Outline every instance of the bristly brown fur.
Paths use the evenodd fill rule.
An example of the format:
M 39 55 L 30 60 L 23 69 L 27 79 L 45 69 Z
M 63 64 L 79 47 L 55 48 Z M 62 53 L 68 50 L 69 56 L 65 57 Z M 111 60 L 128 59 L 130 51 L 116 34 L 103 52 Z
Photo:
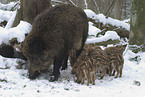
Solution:
M 110 77 L 111 75 L 115 75 L 115 72 L 117 72 L 116 76 L 115 77 L 116 79 L 119 75 L 119 77 L 122 77 L 122 71 L 124 62 L 123 55 L 123 51 L 125 50 L 125 46 L 123 45 L 118 45 L 120 46 L 110 47 L 106 48 L 104 51 L 108 56 L 109 61 L 110 61 L 109 69 L 109 73 Z M 113 71 L 113 74 L 112 73 Z
M 76 53 L 75 57 L 78 57 L 81 52 L 82 49 L 87 37 L 88 33 L 88 22 L 87 17 L 84 11 L 80 8 L 68 4 L 64 4 L 62 5 L 58 5 L 45 11 L 39 15 L 38 15 L 34 21 L 32 26 L 32 30 L 25 39 L 23 43 L 23 47 L 22 50 L 29 62 L 29 77 L 32 79 L 36 78 L 40 73 L 42 71 L 48 69 L 52 63 L 54 64 L 53 73 L 54 77 L 50 81 L 54 81 L 58 79 L 60 73 L 59 70 L 60 68 L 65 69 L 67 66 L 68 57 L 71 50 L 74 50 Z
M 81 54 L 78 58 L 76 62 L 72 65 L 72 71 L 77 77 L 77 82 L 83 84 L 86 77 L 87 79 L 87 85 L 89 85 L 90 81 L 93 85 L 95 84 L 96 74 L 97 72 L 101 72 L 101 80 L 104 77 L 107 72 L 106 70 L 110 71 L 109 72 L 109 75 L 112 75 L 112 71 L 114 70 L 113 75 L 114 73 L 114 76 L 116 71 L 117 73 L 115 77 L 116 79 L 120 73 L 120 77 L 122 76 L 123 62 L 124 64 L 123 55 L 123 51 L 125 50 L 125 46 L 120 45 L 120 46 L 106 48 L 104 51 L 98 46 L 92 45 L 85 45 L 83 50 Z
M 103 51 L 100 47 L 96 46 L 85 45 L 83 50 L 81 54 L 78 58 L 75 64 L 73 64 L 72 71 L 75 75 L 76 73 L 77 78 L 77 82 L 83 84 L 86 76 L 87 80 L 87 84 L 88 86 L 91 81 L 94 86 L 96 77 L 97 70 L 98 72 L 103 71 L 101 75 L 101 79 L 103 78 L 106 72 L 107 63 L 107 59 Z M 90 74 L 92 73 L 93 75 Z

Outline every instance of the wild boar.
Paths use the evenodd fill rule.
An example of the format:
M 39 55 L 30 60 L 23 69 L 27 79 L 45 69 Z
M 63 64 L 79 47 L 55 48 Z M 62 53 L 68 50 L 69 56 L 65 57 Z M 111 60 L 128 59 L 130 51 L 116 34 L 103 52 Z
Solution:
M 101 75 L 100 78 L 101 80 L 104 76 L 106 72 L 106 68 L 108 67 L 108 61 L 103 51 L 99 46 L 85 45 L 83 50 L 82 52 L 75 63 L 73 65 L 72 70 L 73 74 L 75 74 L 77 78 L 77 82 L 83 84 L 86 77 L 87 79 L 87 84 L 88 86 L 91 81 L 93 85 L 95 85 L 96 73 L 101 71 Z
M 53 68 L 53 75 L 55 75 L 50 78 L 50 81 L 54 81 L 58 80 L 60 74 L 60 70 L 61 66 L 64 70 L 67 66 L 68 56 L 72 50 L 76 51 L 76 58 L 80 55 L 88 34 L 88 21 L 87 17 L 85 13 L 82 9 L 72 5 L 68 4 L 61 4 L 63 5 L 58 5 L 54 7 L 48 9 L 39 15 L 37 16 L 32 25 L 32 29 L 25 39 L 22 45 L 22 51 L 25 56 L 28 60 L 28 68 L 29 78 L 31 79 L 35 79 L 41 72 L 46 71 L 48 70 L 52 63 L 54 65 Z
M 110 62 L 109 69 L 109 73 L 110 77 L 112 74 L 114 77 L 115 73 L 116 71 L 117 73 L 115 77 L 116 78 L 117 78 L 119 74 L 119 77 L 122 77 L 122 71 L 124 62 L 123 55 L 123 51 L 125 50 L 126 46 L 127 45 L 118 45 L 114 47 L 109 47 L 104 50 L 105 53 L 107 54 L 109 62 Z M 112 73 L 113 71 L 113 75 Z
M 72 70 L 73 74 L 75 74 L 77 78 L 77 83 L 79 83 L 83 84 L 86 77 L 87 79 L 87 84 L 88 86 L 91 81 L 91 78 L 94 78 L 92 80 L 92 84 L 95 84 L 96 72 L 96 67 L 92 66 L 95 64 L 93 64 L 95 60 L 95 59 L 92 58 L 91 55 L 93 51 L 93 49 L 89 48 L 87 48 L 85 47 L 75 63 L 73 65 Z M 93 76 L 90 75 L 91 72 L 93 72 Z

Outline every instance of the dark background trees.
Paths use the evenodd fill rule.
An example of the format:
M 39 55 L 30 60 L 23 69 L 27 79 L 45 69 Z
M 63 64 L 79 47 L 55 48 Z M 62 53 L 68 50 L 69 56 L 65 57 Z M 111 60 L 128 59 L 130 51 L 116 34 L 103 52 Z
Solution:
M 40 0 L 40 1 L 46 2 L 45 4 L 43 4 L 43 7 L 45 7 L 48 4 L 48 2 L 50 2 L 51 1 L 52 2 L 52 4 L 55 4 L 56 5 L 56 4 L 60 4 L 60 3 L 70 3 L 70 1 L 72 1 L 75 4 L 83 9 L 88 8 L 94 11 L 95 13 L 103 13 L 105 16 L 108 10 L 110 8 L 109 12 L 108 13 L 107 16 L 113 17 L 113 18 L 116 18 L 116 19 L 125 19 L 130 17 L 130 0 Z M 28 6 L 31 6 L 31 8 L 35 8 L 34 6 L 36 6 L 37 4 L 35 3 L 36 1 L 40 3 L 39 6 L 40 6 L 41 3 L 39 2 L 39 0 L 24 0 L 23 2 L 27 2 L 26 6 L 28 7 Z M 0 0 L 1 3 L 8 3 L 12 1 L 19 1 L 19 0 Z M 31 4 L 29 4 L 29 2 L 34 2 L 33 5 L 31 6 Z M 49 1 L 47 2 L 47 1 Z M 20 0 L 21 1 L 21 0 Z M 114 2 L 114 3 L 113 2 Z M 113 4 L 112 4 L 113 3 Z M 27 5 L 28 4 L 28 5 Z
M 104 15 L 118 19 L 124 19 L 129 18 L 130 14 L 129 9 L 130 9 L 129 4 L 130 4 L 130 0 L 0 0 L 1 3 L 8 3 L 12 1 L 20 1 L 20 7 L 17 12 L 17 14 L 15 20 L 13 24 L 13 27 L 18 25 L 21 19 L 22 20 L 26 21 L 32 24 L 33 21 L 36 16 L 43 11 L 49 7 L 52 7 L 50 6 L 58 4 L 63 3 L 72 3 L 72 2 L 77 6 L 81 7 L 83 9 L 87 8 L 93 10 L 96 14 L 101 13 L 105 14 Z
M 28 22 L 32 24 L 33 21 L 36 16 L 43 11 L 49 7 L 51 7 L 51 0 L 20 0 L 21 5 L 20 3 L 20 9 L 18 9 L 17 14 L 15 20 L 13 24 L 13 26 L 17 26 L 19 24 L 20 20 L 23 20 Z
M 20 7 L 17 11 L 17 13 L 15 19 L 13 23 L 13 27 L 18 25 L 20 22 L 20 20 L 23 20 L 28 22 L 32 24 L 33 22 L 33 21 L 38 14 L 42 12 L 49 7 L 51 7 L 51 0 L 20 0 Z M 0 45 L 0 55 L 5 56 L 3 57 L 16 58 L 14 57 L 25 59 L 22 55 L 21 52 L 19 52 L 15 51 L 13 47 L 11 46 L 13 45 L 9 45 L 4 44 Z M 7 2 L 13 1 L 15 0 L 5 0 L 5 2 L 3 0 L 3 3 L 9 3 Z
M 130 42 L 128 42 L 132 45 L 133 44 L 140 45 L 144 46 L 142 48 L 143 51 L 145 51 L 145 0 L 132 0 L 131 5 L 131 20 L 130 27 L 131 27 L 130 31 L 131 29 L 130 34 Z
M 67 3 L 69 2 L 67 1 L 71 1 L 75 3 L 73 4 L 75 4 L 83 9 L 88 8 L 92 10 L 96 13 L 103 13 L 105 15 L 118 19 L 125 19 L 130 17 L 130 0 L 51 0 L 52 2 L 52 4 Z M 108 10 L 109 9 L 111 10 Z M 110 12 L 107 12 L 108 11 Z

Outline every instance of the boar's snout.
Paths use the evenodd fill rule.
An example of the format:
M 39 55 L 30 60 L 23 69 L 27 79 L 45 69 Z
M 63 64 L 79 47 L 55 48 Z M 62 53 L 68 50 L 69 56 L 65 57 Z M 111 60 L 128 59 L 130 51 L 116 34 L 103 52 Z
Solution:
M 30 71 L 28 75 L 31 80 L 32 78 L 32 80 L 37 78 L 40 74 L 40 72 L 38 71 L 36 71 L 32 73 L 32 71 L 31 73 Z

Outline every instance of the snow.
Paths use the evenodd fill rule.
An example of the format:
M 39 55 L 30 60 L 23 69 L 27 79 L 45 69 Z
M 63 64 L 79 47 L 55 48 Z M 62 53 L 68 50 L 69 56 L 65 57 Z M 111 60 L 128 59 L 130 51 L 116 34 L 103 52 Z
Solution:
M 118 36 L 118 34 L 114 31 L 107 31 L 104 36 L 100 37 L 95 38 L 97 37 L 92 37 L 87 39 L 86 44 L 93 43 L 95 43 L 98 42 L 96 43 L 110 40 L 118 40 L 116 39 L 120 40 L 120 36 Z
M 14 13 L 15 15 L 15 11 L 6 11 L 0 10 L 0 23 L 4 21 L 5 19 L 5 21 L 9 21 L 9 20 Z
M 8 4 L 2 4 L 0 1 L 0 9 L 5 10 L 10 10 L 18 3 L 19 3 L 19 1 L 17 2 L 11 2 Z
M 32 27 L 30 23 L 24 21 L 20 21 L 20 24 L 16 27 L 15 27 L 8 29 L 1 27 L 0 28 L 0 44 L 4 43 L 8 44 L 9 43 L 9 39 L 10 40 L 13 38 L 17 38 L 19 42 L 22 42 L 25 38 L 25 34 L 29 33 Z
M 98 28 L 92 25 L 94 24 L 91 22 L 89 22 L 89 33 L 88 31 L 89 35 L 97 36 L 96 35 L 100 32 L 102 31 Z
M 130 50 L 128 50 L 128 51 L 124 57 L 125 61 L 124 67 L 123 70 L 123 76 L 122 78 L 118 78 L 116 79 L 107 75 L 101 80 L 100 81 L 97 77 L 96 80 L 96 85 L 94 85 L 86 86 L 85 84 L 81 85 L 74 82 L 74 78 L 70 71 L 71 71 L 71 67 L 70 67 L 66 70 L 61 72 L 61 76 L 57 82 L 49 82 L 48 79 L 47 74 L 43 74 L 38 78 L 35 80 L 30 80 L 27 75 L 27 70 L 22 69 L 18 69 L 14 68 L 19 64 L 15 61 L 18 61 L 18 59 L 11 59 L 0 57 L 0 80 L 4 80 L 0 82 L 0 96 L 5 97 L 11 97 L 9 96 L 18 97 L 24 97 L 28 96 L 35 97 L 40 97 L 40 96 L 44 97 L 48 96 L 53 97 L 63 96 L 64 97 L 92 97 L 138 97 L 144 97 L 145 93 L 144 91 L 145 87 L 145 80 L 143 76 L 144 76 L 145 72 L 145 61 L 144 56 L 145 58 L 145 53 L 141 53 L 135 54 Z M 129 59 L 139 54 L 141 59 L 139 64 L 138 64 L 134 61 L 130 61 Z M 136 82 L 134 81 L 138 81 L 140 82 L 140 86 L 134 83 Z M 9 67 L 9 69 L 4 69 L 6 67 L 2 66 L 4 65 L 7 64 L 7 68 Z
M 27 75 L 28 70 L 23 67 L 23 69 L 18 69 L 19 61 L 23 61 L 19 59 L 7 58 L 0 56 L 0 97 L 25 97 L 29 96 L 34 97 L 49 97 L 47 96 L 54 97 L 107 97 L 144 97 L 145 93 L 144 91 L 145 89 L 145 77 L 144 79 L 145 71 L 145 52 L 140 52 L 136 53 L 136 54 L 131 51 L 129 47 L 128 46 L 128 50 L 125 51 L 124 57 L 124 61 L 123 76 L 120 78 L 116 78 L 116 79 L 112 76 L 105 75 L 105 77 L 100 80 L 97 76 L 96 79 L 96 85 L 92 85 L 86 86 L 86 80 L 84 85 L 82 85 L 75 82 L 75 78 L 71 73 L 71 66 L 69 65 L 67 70 L 61 71 L 61 75 L 58 81 L 54 82 L 50 82 L 48 81 L 49 77 L 49 74 L 42 74 L 35 80 L 30 80 Z M 0 27 L 0 44 L 4 42 L 8 44 L 8 40 L 14 37 L 17 37 L 19 42 L 23 41 L 25 37 L 25 34 L 30 32 L 31 28 L 31 26 L 28 22 L 22 21 L 21 21 L 19 25 L 16 27 L 10 28 L 8 29 Z M 88 39 L 86 43 L 90 43 L 99 42 L 110 39 L 120 39 L 120 37 L 113 31 L 108 31 L 104 36 L 94 37 L 93 36 L 89 38 Z M 96 34 L 100 32 L 100 30 L 94 26 L 93 25 L 92 23 L 89 23 L 89 34 L 95 36 Z M 10 19 L 14 12 L 7 14 L 7 11 L 3 12 L 3 14 L 2 15 L 0 10 L 0 19 L 5 20 L 3 19 L 7 18 L 6 20 L 11 23 Z M 139 62 L 129 60 L 136 57 L 137 56 L 139 56 L 140 60 Z M 121 21 L 119 21 L 122 26 L 128 26 L 125 28 L 129 28 L 130 26 L 126 24 Z M 116 20 L 113 19 L 112 22 L 117 24 Z M 91 15 L 92 14 L 88 14 L 88 16 Z M 106 20 L 105 17 L 104 20 Z M 97 15 L 100 16 L 102 15 Z
M 106 24 L 111 24 L 113 26 L 125 28 L 126 30 L 130 31 L 130 25 L 127 23 L 126 22 L 115 19 L 114 19 L 110 17 L 106 18 L 106 16 L 102 14 L 95 14 L 92 10 L 88 9 L 86 9 L 84 10 L 88 17 L 95 19 L 100 22 L 101 22 L 105 25 Z
M 17 11 L 14 11 L 13 15 L 12 15 L 7 24 L 5 28 L 8 29 L 10 29 L 11 28 L 16 16 Z

